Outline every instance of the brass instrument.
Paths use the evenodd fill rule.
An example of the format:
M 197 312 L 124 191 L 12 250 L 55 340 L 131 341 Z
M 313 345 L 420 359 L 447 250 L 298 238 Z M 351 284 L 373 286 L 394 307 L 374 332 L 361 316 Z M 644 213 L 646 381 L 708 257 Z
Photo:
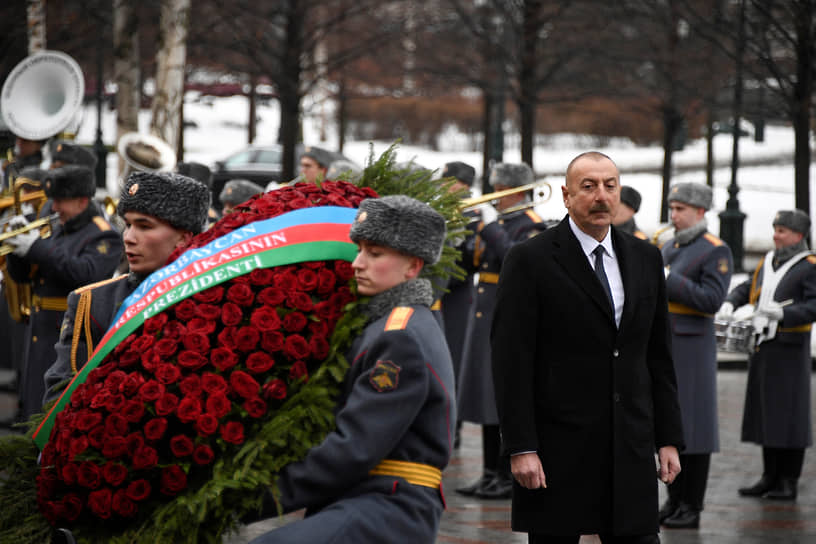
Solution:
M 117 213 L 118 203 L 118 199 L 113 199 L 110 195 L 106 195 L 103 201 L 103 208 L 108 217 L 115 217 Z
M 549 183 L 545 181 L 540 181 L 534 183 L 528 184 L 513 188 L 494 192 L 475 197 L 463 199 L 460 204 L 460 209 L 464 211 L 478 206 L 482 204 L 527 191 L 537 191 L 535 194 L 541 198 L 537 201 L 525 203 L 506 210 L 502 210 L 502 213 L 510 213 L 510 211 L 515 211 L 528 208 L 547 201 L 552 197 L 552 189 Z
M 59 213 L 54 213 L 52 215 L 34 220 L 22 227 L 12 230 L 0 234 L 0 256 L 4 256 L 14 251 L 14 246 L 3 242 L 18 235 L 36 229 L 40 229 L 40 237 L 43 239 L 50 237 L 53 222 L 59 219 Z
M 653 245 L 660 247 L 664 244 L 660 242 L 660 236 L 665 232 L 675 227 L 671 223 L 657 229 L 652 236 L 650 240 Z
M 172 170 L 176 163 L 175 151 L 165 142 L 156 136 L 134 132 L 128 132 L 120 137 L 116 150 L 126 165 L 120 176 L 123 183 L 133 171 L 147 172 L 168 171 Z

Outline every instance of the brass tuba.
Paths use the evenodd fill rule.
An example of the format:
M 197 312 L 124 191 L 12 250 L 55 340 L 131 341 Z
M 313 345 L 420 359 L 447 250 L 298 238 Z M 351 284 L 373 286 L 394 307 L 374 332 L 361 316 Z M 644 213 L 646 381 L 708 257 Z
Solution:
M 117 152 L 126 164 L 121 179 L 125 181 L 132 171 L 144 171 L 148 172 L 172 170 L 176 163 L 176 156 L 174 150 L 165 142 L 156 136 L 143 134 L 136 132 L 130 132 L 121 136 L 117 145 Z

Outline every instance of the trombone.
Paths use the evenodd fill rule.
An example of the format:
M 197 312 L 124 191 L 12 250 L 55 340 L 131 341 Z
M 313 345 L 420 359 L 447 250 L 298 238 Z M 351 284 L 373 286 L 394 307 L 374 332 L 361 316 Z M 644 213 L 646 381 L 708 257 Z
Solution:
M 532 207 L 538 204 L 548 201 L 552 195 L 552 189 L 549 183 L 545 181 L 541 181 L 524 185 L 517 187 L 490 193 L 475 197 L 465 198 L 460 203 L 460 210 L 464 211 L 468 209 L 474 208 L 482 204 L 527 191 L 534 191 L 534 196 L 538 196 L 540 200 L 525 203 L 503 210 L 502 213 L 508 213 Z
M 55 213 L 49 216 L 34 220 L 22 227 L 12 230 L 0 234 L 0 256 L 5 256 L 14 251 L 14 246 L 4 242 L 14 236 L 36 229 L 48 226 L 48 230 L 40 233 L 40 237 L 44 239 L 50 237 L 53 222 L 59 219 L 59 214 Z M 14 217 L 4 220 L 3 225 L 4 225 L 13 219 Z

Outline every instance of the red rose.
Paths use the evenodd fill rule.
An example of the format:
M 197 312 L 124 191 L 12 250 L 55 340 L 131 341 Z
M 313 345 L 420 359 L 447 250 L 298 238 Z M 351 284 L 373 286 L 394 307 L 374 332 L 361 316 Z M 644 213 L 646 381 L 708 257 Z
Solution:
M 135 423 L 140 421 L 144 415 L 145 411 L 144 406 L 141 402 L 134 400 L 127 400 L 121 410 L 122 416 L 130 423 Z
M 117 391 L 119 386 L 126 378 L 128 374 L 120 370 L 115 370 L 108 375 L 104 381 L 105 387 L 113 391 Z
M 231 421 L 226 423 L 221 429 L 221 435 L 224 441 L 236 445 L 243 443 L 244 439 L 244 426 L 239 422 Z
M 139 354 L 143 352 L 152 346 L 153 346 L 156 341 L 155 335 L 141 334 L 131 345 L 131 349 L 129 350 Z
M 241 283 L 234 283 L 227 291 L 226 296 L 227 300 L 241 306 L 249 306 L 253 303 L 254 297 L 254 293 L 248 285 Z
M 209 362 L 208 358 L 198 352 L 187 350 L 182 350 L 177 357 L 178 364 L 182 367 L 189 370 L 195 370 L 205 365 Z
M 127 452 L 127 442 L 125 436 L 110 436 L 104 443 L 102 450 L 103 457 L 110 459 L 118 458 L 124 456 Z
M 144 324 L 143 329 L 144 334 L 150 335 L 154 335 L 161 331 L 167 323 L 169 318 L 166 313 L 159 313 L 154 316 L 147 319 Z
M 287 397 L 287 391 L 286 384 L 280 379 L 274 379 L 263 386 L 263 397 L 267 399 L 281 400 Z
M 243 318 L 243 313 L 240 307 L 234 303 L 228 302 L 223 305 L 221 315 L 221 320 L 224 325 L 229 327 L 239 325 Z
M 222 376 L 210 372 L 206 372 L 202 375 L 201 382 L 201 388 L 209 394 L 220 393 L 226 393 L 228 386 L 226 382 Z
M 111 485 L 115 487 L 120 485 L 126 479 L 128 472 L 126 467 L 121 463 L 109 462 L 104 465 L 102 470 L 103 478 Z
M 309 377 L 308 370 L 304 361 L 300 360 L 294 363 L 290 368 L 289 373 L 289 377 L 292 382 L 295 382 L 301 379 L 307 382 Z
M 303 268 L 298 271 L 297 274 L 298 283 L 301 289 L 307 291 L 311 291 L 317 288 L 318 282 L 318 276 L 314 271 L 307 268 Z
M 126 399 L 124 395 L 118 393 L 112 395 L 108 400 L 106 404 L 106 408 L 111 412 L 119 412 L 123 409 L 126 402 Z
M 265 401 L 258 397 L 254 397 L 245 401 L 242 406 L 247 412 L 250 417 L 256 418 L 260 418 L 266 413 L 267 409 L 267 405 Z
M 138 509 L 133 500 L 128 497 L 126 491 L 121 488 L 114 493 L 112 500 L 112 510 L 119 515 L 123 517 L 133 517 L 136 513 Z
M 89 446 L 89 442 L 87 436 L 82 436 L 82 435 L 74 439 L 69 442 L 69 456 L 72 458 L 80 454 L 86 450 Z
M 303 313 L 295 311 L 284 316 L 282 323 L 284 329 L 289 332 L 299 332 L 306 326 L 307 320 Z
M 260 388 L 259 383 L 254 378 L 244 371 L 236 370 L 231 373 L 229 381 L 231 389 L 240 396 L 246 399 L 257 396 Z
M 139 432 L 135 432 L 130 434 L 126 437 L 127 447 L 127 451 L 128 455 L 132 456 L 136 450 L 144 444 L 144 437 Z
M 93 412 L 87 409 L 83 409 L 78 414 L 77 422 L 76 426 L 78 430 L 87 432 L 88 431 L 101 423 L 103 418 L 101 414 L 96 412 Z
M 281 305 L 286 300 L 286 295 L 284 290 L 276 287 L 269 287 L 262 290 L 258 295 L 258 301 L 263 304 L 274 308 Z
M 213 414 L 205 413 L 199 416 L 195 424 L 195 428 L 198 433 L 203 436 L 209 436 L 216 432 L 218 425 L 218 419 Z
M 281 332 L 277 331 L 265 331 L 262 336 L 261 343 L 261 348 L 267 352 L 273 353 L 283 349 L 285 338 Z
M 206 412 L 211 414 L 219 419 L 227 415 L 231 411 L 232 403 L 224 393 L 215 393 L 207 398 L 205 405 L 206 407 Z
M 60 472 L 61 478 L 65 484 L 69 485 L 73 485 L 77 482 L 78 466 L 76 463 L 70 462 L 65 464 Z
M 105 407 L 112 394 L 110 390 L 106 389 L 102 389 L 95 394 L 91 401 L 90 407 L 96 409 Z
M 303 312 L 308 312 L 312 310 L 314 304 L 310 296 L 305 293 L 298 291 L 290 291 L 287 296 L 287 303 L 289 307 L 299 310 Z
M 132 461 L 132 467 L 137 470 L 144 469 L 148 469 L 154 467 L 158 461 L 158 455 L 157 450 L 148 445 L 144 445 L 137 449 L 134 453 Z
M 177 465 L 171 465 L 162 469 L 160 490 L 163 494 L 172 496 L 177 494 L 187 487 L 187 476 L 183 469 Z
M 339 280 L 344 283 L 350 281 L 354 276 L 354 271 L 350 263 L 346 261 L 336 260 L 334 266 L 334 270 Z
M 174 320 L 167 323 L 163 330 L 163 338 L 168 339 L 177 339 L 181 337 L 186 331 L 186 327 L 180 322 L 176 320 Z
M 155 402 L 165 393 L 165 386 L 156 381 L 151 379 L 144 383 L 139 389 L 139 399 L 143 402 Z
M 250 284 L 258 286 L 263 286 L 271 284 L 274 274 L 272 270 L 265 268 L 259 268 L 251 271 L 249 277 Z
M 154 372 L 158 365 L 162 363 L 162 359 L 155 351 L 151 349 L 143 353 L 140 358 L 141 358 L 142 367 L 149 372 Z
M 169 393 L 165 393 L 161 398 L 156 401 L 155 406 L 157 415 L 164 416 L 172 414 L 176 409 L 179 403 L 179 398 L 175 394 Z
M 300 288 L 297 276 L 293 271 L 289 270 L 275 275 L 275 286 L 286 292 Z
M 237 364 L 238 360 L 237 354 L 236 354 L 230 349 L 226 347 L 216 347 L 210 354 L 210 360 L 215 367 L 220 371 L 225 371 L 231 368 Z
M 144 434 L 147 439 L 151 441 L 158 441 L 164 434 L 168 425 L 167 419 L 161 417 L 150 419 L 145 425 L 144 430 Z
M 306 358 L 310 353 L 310 348 L 309 344 L 301 335 L 293 334 L 286 338 L 283 351 L 289 357 L 296 360 Z
M 130 344 L 135 340 L 135 336 L 128 336 L 116 345 L 114 349 L 114 354 L 118 354 L 122 353 L 128 349 Z M 99 374 L 104 372 L 103 376 L 107 374 L 111 369 L 104 370 L 103 367 L 107 365 L 103 365 L 90 372 L 85 383 L 94 383 L 99 380 Z
M 317 293 L 323 295 L 329 293 L 333 290 L 336 283 L 336 277 L 334 273 L 325 268 L 321 268 L 318 272 L 318 280 Z
M 155 372 L 155 375 L 159 383 L 167 385 L 177 382 L 181 376 L 181 371 L 176 365 L 168 363 L 159 365 Z
M 83 507 L 83 503 L 80 497 L 74 493 L 68 493 L 62 500 L 62 511 L 63 517 L 69 521 L 75 521 L 79 516 Z
M 176 318 L 182 321 L 186 322 L 190 320 L 195 316 L 196 304 L 193 300 L 188 298 L 180 302 L 174 306 L 174 310 Z
M 145 381 L 144 377 L 138 372 L 131 372 L 120 386 L 118 390 L 127 397 L 133 397 Z
M 221 316 L 221 307 L 217 305 L 209 304 L 199 304 L 196 310 L 196 316 L 205 320 L 210 321 L 214 321 L 218 320 Z
M 182 343 L 186 349 L 200 353 L 204 353 L 210 350 L 210 343 L 209 338 L 206 334 L 192 332 L 188 332 L 182 339 Z
M 117 364 L 118 368 L 128 368 L 136 364 L 140 359 L 142 352 L 132 349 L 119 356 Z
M 202 412 L 200 399 L 192 397 L 186 397 L 178 404 L 177 417 L 183 422 L 194 422 Z
M 316 360 L 322 361 L 326 359 L 330 350 L 330 346 L 328 342 L 324 337 L 315 335 L 310 338 L 309 345 L 312 355 Z
M 208 445 L 202 444 L 195 447 L 195 449 L 192 454 L 193 462 L 201 466 L 209 464 L 213 461 L 215 456 L 213 451 Z
M 179 457 L 183 457 L 191 455 L 194 449 L 194 444 L 192 440 L 185 435 L 176 435 L 170 439 L 170 447 L 174 456 Z
M 144 479 L 138 479 L 129 483 L 126 490 L 126 495 L 131 499 L 135 501 L 142 501 L 148 498 L 151 492 L 151 487 L 149 482 Z
M 86 461 L 79 464 L 79 468 L 77 474 L 77 481 L 81 486 L 93 489 L 98 488 L 102 482 L 102 475 L 98 466 L 94 462 Z
M 154 347 L 155 352 L 161 357 L 166 360 L 173 356 L 177 352 L 178 343 L 176 338 L 163 338 L 157 342 Z
M 267 371 L 273 367 L 275 363 L 274 359 L 267 354 L 259 351 L 250 354 L 247 358 L 245 363 L 248 371 L 254 374 L 258 374 Z
M 276 330 L 280 328 L 281 322 L 277 312 L 274 308 L 264 307 L 260 307 L 253 312 L 250 319 L 250 324 L 262 332 Z
M 194 299 L 200 302 L 208 304 L 217 304 L 223 299 L 224 289 L 222 286 L 214 286 L 193 295 Z
M 306 198 L 298 198 L 290 201 L 287 207 L 291 210 L 301 209 L 310 207 L 314 207 L 311 201 Z
M 184 396 L 195 397 L 200 396 L 202 392 L 201 379 L 198 375 L 193 374 L 186 377 L 180 382 L 179 387 Z
M 341 196 L 334 194 L 330 194 L 326 196 L 326 200 L 330 205 L 344 207 L 353 207 L 350 201 Z
M 129 426 L 127 421 L 120 413 L 112 413 L 105 418 L 105 430 L 109 435 L 116 436 L 125 436 L 128 432 Z
M 90 430 L 87 434 L 89 444 L 93 447 L 101 450 L 107 437 L 107 434 L 104 425 L 99 425 Z
M 258 329 L 250 325 L 239 328 L 235 333 L 234 340 L 239 351 L 248 352 L 255 350 L 260 338 L 260 333 Z
M 206 319 L 202 317 L 195 317 L 187 323 L 187 331 L 191 333 L 198 333 L 207 335 L 215 331 L 217 325 L 215 320 L 211 319 Z M 219 311 L 219 317 L 220 315 L 220 309 Z M 218 320 L 218 317 L 214 318 Z
M 107 487 L 99 490 L 91 492 L 88 496 L 88 506 L 95 515 L 103 519 L 108 519 L 111 515 L 111 506 L 112 492 Z
M 236 349 L 235 334 L 238 327 L 225 327 L 218 335 L 218 344 L 223 347 L 231 349 Z

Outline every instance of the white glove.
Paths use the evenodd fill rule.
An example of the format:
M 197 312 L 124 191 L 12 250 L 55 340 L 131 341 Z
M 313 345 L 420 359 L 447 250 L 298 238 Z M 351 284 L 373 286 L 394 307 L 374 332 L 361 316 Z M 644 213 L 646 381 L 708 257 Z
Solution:
M 496 221 L 498 218 L 498 212 L 495 207 L 488 203 L 484 203 L 477 207 L 477 209 L 481 216 L 482 222 L 486 225 Z
M 29 222 L 24 215 L 16 215 L 9 220 L 9 230 L 16 230 L 24 227 L 29 224 Z
M 732 321 L 734 318 L 734 311 L 735 309 L 733 304 L 726 301 L 722 305 L 716 314 L 715 317 L 716 320 L 727 321 Z
M 32 229 L 32 230 L 19 234 L 5 241 L 10 245 L 14 246 L 14 250 L 11 252 L 16 256 L 21 257 L 25 257 L 28 253 L 32 245 L 40 238 L 39 233 L 36 229 Z
M 782 305 L 775 301 L 770 301 L 765 304 L 761 306 L 758 311 L 759 314 L 766 316 L 771 320 L 777 321 L 781 321 L 783 317 L 784 313 Z

